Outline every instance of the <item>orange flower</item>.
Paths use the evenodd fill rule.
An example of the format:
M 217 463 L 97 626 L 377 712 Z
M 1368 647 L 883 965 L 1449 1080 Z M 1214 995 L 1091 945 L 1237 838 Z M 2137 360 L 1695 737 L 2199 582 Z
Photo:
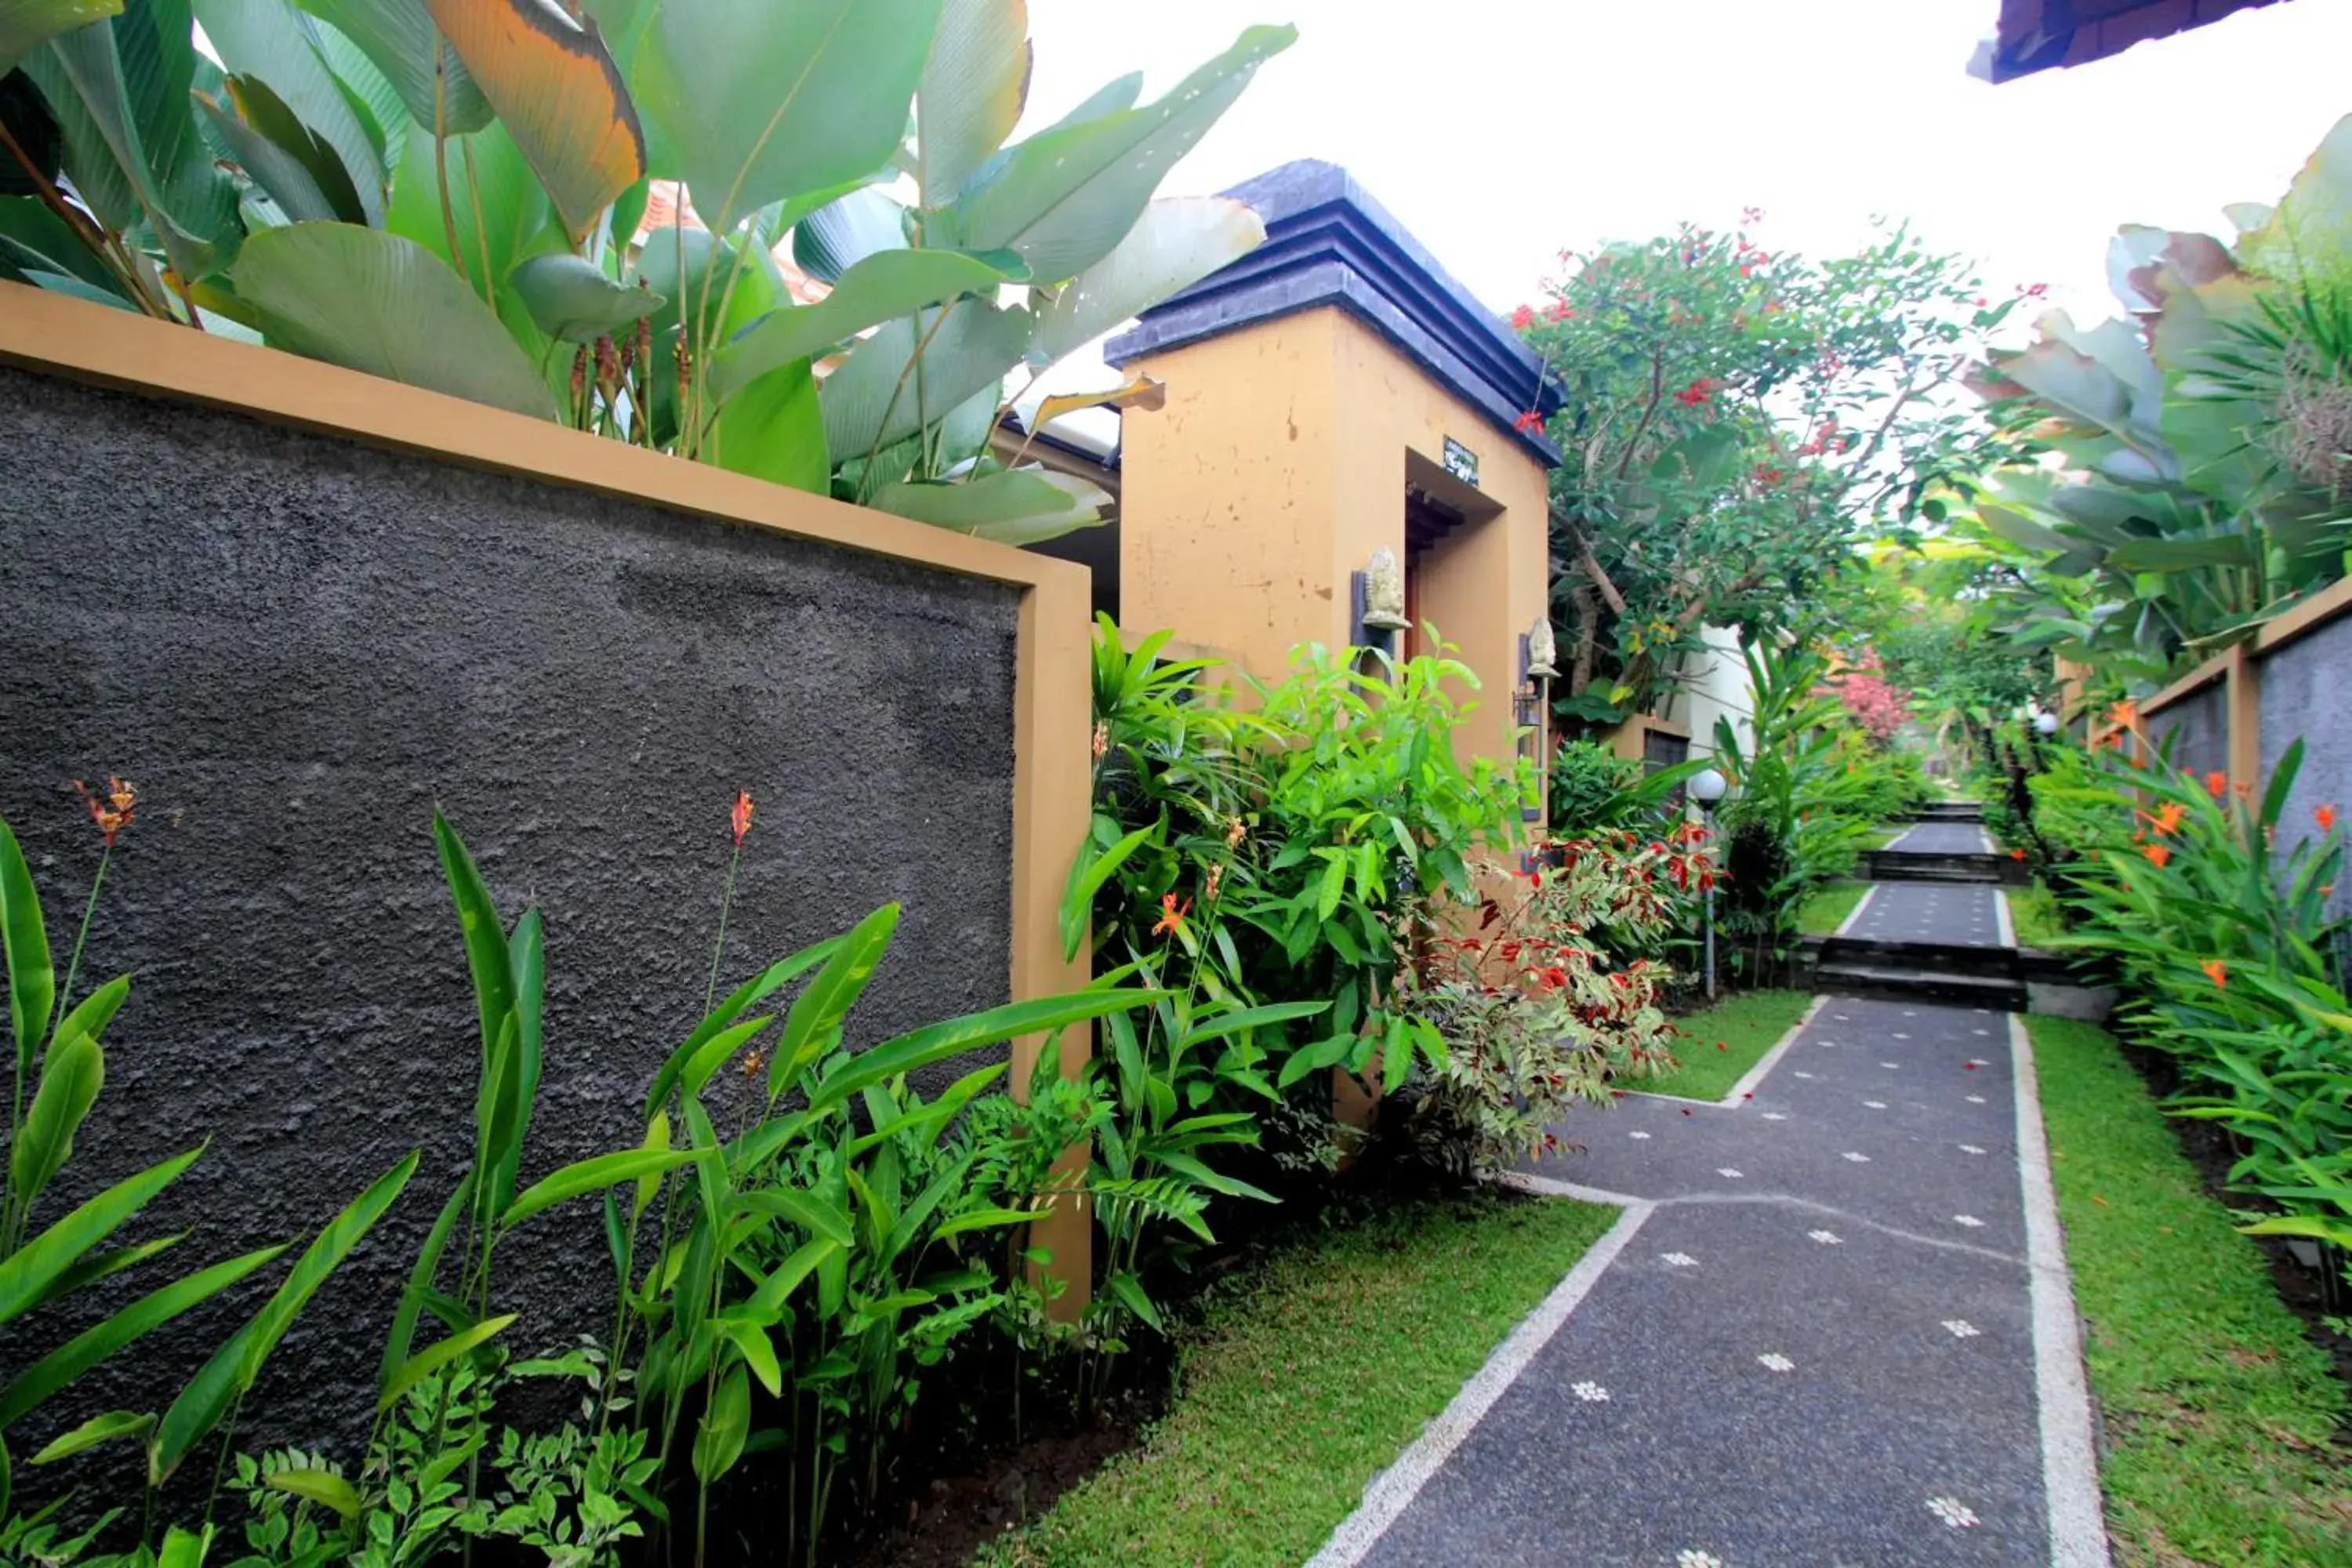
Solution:
M 739 848 L 748 830 L 753 813 L 753 802 L 748 792 L 739 789 L 736 793 L 730 806 L 730 821 L 734 845 Z
M 1191 900 L 1187 900 L 1180 907 L 1175 893 L 1164 894 L 1161 900 L 1162 918 L 1152 929 L 1151 934 L 1182 934 L 1184 916 L 1189 912 Z
M 2225 795 L 2228 785 L 2227 775 L 2220 770 L 2207 773 L 2204 779 L 2205 787 L 2211 797 L 2219 801 Z
M 2336 810 L 2332 805 L 2323 804 L 2315 808 L 2315 817 L 2320 829 L 2325 833 L 2332 831 L 2336 821 Z
M 104 795 L 94 794 L 79 778 L 73 781 L 73 786 L 80 795 L 95 824 L 100 828 L 105 847 L 110 851 L 121 830 L 133 822 L 136 795 L 135 787 L 122 778 L 110 776 Z
M 2147 844 L 2144 851 L 2146 858 L 2156 867 L 2160 869 L 2166 866 L 2172 854 L 2171 847 L 2159 842 Z
M 2177 801 L 2166 805 L 2158 816 L 2151 819 L 2156 831 L 2159 836 L 2168 836 L 2176 831 L 2181 821 L 2184 808 Z
M 2219 959 L 2211 959 L 2204 962 L 2200 966 L 2201 970 L 2212 982 L 2218 989 L 2225 988 L 2227 973 L 2225 963 Z
M 2112 705 L 2108 712 L 2109 721 L 2120 727 L 2126 728 L 2137 727 L 2138 716 L 2135 703 L 2127 699 Z
M 2021 847 L 2013 847 L 2010 852 L 2010 857 L 2014 860 L 2022 861 L 2027 858 L 2027 851 Z

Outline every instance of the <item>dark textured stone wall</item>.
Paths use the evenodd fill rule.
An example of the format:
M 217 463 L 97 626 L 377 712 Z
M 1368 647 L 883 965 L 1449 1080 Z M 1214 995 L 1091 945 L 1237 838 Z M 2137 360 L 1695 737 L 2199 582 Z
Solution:
M 2261 660 L 2259 695 L 2261 763 L 2266 783 L 2289 746 L 2299 738 L 2304 742 L 2304 759 L 2278 829 L 2277 846 L 2284 850 L 2304 837 L 2317 837 L 2314 811 L 2324 803 L 2352 817 L 2352 616 L 2330 622 Z M 2339 919 L 2352 914 L 2352 879 L 2339 878 L 2332 911 Z
M 837 931 L 889 899 L 906 906 L 898 939 L 849 1026 L 853 1046 L 1007 996 L 1016 590 L 780 535 L 0 367 L 0 806 L 30 856 L 62 964 L 100 846 L 68 781 L 121 773 L 141 792 L 91 928 L 83 984 L 130 970 L 136 989 L 109 1037 L 109 1083 L 74 1161 L 79 1193 L 210 1137 L 213 1148 L 142 1228 L 198 1227 L 178 1255 L 194 1261 L 309 1233 L 412 1147 L 425 1157 L 406 1198 L 287 1340 L 247 1415 L 253 1439 L 320 1441 L 363 1428 L 385 1321 L 416 1244 L 468 1153 L 478 1041 L 460 942 L 428 831 L 436 800 L 465 834 L 509 920 L 535 900 L 547 925 L 546 1070 L 523 1178 L 635 1139 L 650 1073 L 699 1016 L 737 786 L 757 797 L 729 937 L 727 976 Z M 610 1264 L 586 1206 L 544 1220 L 500 1256 L 500 1307 L 525 1313 L 519 1349 L 610 1329 Z M 68 1400 L 72 1415 L 156 1403 L 258 1298 L 247 1291 L 207 1310 Z M 0 1367 L 38 1347 L 0 1342 Z
M 2227 772 L 2229 749 L 2226 683 L 2219 681 L 2149 717 L 2146 724 L 2150 740 L 2160 744 L 2168 735 L 2171 737 L 2171 759 L 2175 766 L 2200 775 L 2215 771 Z

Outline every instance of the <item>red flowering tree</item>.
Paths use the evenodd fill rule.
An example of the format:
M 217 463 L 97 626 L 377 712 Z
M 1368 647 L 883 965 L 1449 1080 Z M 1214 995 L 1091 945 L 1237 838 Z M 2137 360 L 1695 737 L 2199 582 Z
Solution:
M 1752 210 L 1728 233 L 1689 226 L 1654 240 L 1560 257 L 1567 272 L 1512 321 L 1565 383 L 1566 400 L 1549 429 L 1568 459 L 1553 477 L 1554 553 L 1563 566 L 1555 610 L 1571 661 L 1561 715 L 1572 723 L 1609 724 L 1646 707 L 1675 679 L 1705 625 L 1738 625 L 1752 635 L 1810 627 L 1806 610 L 1825 576 L 1845 566 L 1859 538 L 1908 527 L 1928 488 L 1983 470 L 1993 433 L 1956 385 L 2014 301 L 1990 306 L 1961 260 L 1925 251 L 1899 226 L 1854 255 L 1820 261 L 1766 249 L 1749 236 L 1761 216 Z
M 1910 716 L 1909 697 L 1886 679 L 1874 657 L 1861 668 L 1849 672 L 1834 682 L 1839 700 L 1850 717 L 1873 741 L 1882 745 L 1888 743 Z

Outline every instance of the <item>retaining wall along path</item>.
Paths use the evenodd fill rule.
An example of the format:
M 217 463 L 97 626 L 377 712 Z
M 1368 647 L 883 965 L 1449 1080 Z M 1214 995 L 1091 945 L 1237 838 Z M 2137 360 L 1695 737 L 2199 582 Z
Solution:
M 1086 574 L 1067 566 L 364 376 L 0 285 L 0 807 L 26 846 L 62 963 L 101 846 L 68 781 L 121 773 L 141 795 L 110 869 L 78 989 L 128 969 L 135 990 L 109 1036 L 109 1081 L 50 1216 L 100 1184 L 211 1137 L 212 1149 L 154 1210 L 150 1230 L 198 1226 L 181 1252 L 207 1259 L 310 1232 L 412 1147 L 425 1155 L 406 1197 L 295 1328 L 252 1405 L 250 1440 L 320 1441 L 366 1417 L 387 1318 L 416 1244 L 469 1154 L 478 1033 L 459 937 L 427 826 L 437 801 L 467 837 L 508 920 L 536 901 L 547 921 L 546 1068 L 522 1178 L 636 1139 L 650 1075 L 700 1015 L 736 788 L 754 795 L 722 980 L 844 929 L 887 900 L 905 906 L 898 938 L 849 1025 L 853 1047 L 930 1020 L 1067 986 L 1052 909 L 1087 810 Z M 521 1311 L 533 1348 L 610 1327 L 610 1268 L 592 1205 L 538 1221 L 500 1254 L 500 1310 Z M 149 1408 L 251 1309 L 258 1290 L 226 1296 L 83 1384 L 71 1409 Z

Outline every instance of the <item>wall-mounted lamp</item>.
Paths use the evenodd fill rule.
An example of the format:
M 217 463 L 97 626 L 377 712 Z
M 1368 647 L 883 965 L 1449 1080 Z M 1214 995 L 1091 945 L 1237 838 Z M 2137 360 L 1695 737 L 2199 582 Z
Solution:
M 1554 632 L 1548 617 L 1539 616 L 1529 632 L 1528 639 L 1528 673 L 1530 677 L 1546 680 L 1557 679 L 1560 673 L 1556 667 L 1557 647 Z
M 2046 710 L 2036 714 L 2033 720 L 2033 728 L 2038 734 L 2046 738 L 2055 734 L 2059 730 L 2061 721 L 2056 714 Z
M 1349 582 L 1352 611 L 1351 645 L 1393 652 L 1396 634 L 1408 628 L 1402 574 L 1394 552 L 1384 546 L 1373 552 L 1364 570 L 1351 573 Z

